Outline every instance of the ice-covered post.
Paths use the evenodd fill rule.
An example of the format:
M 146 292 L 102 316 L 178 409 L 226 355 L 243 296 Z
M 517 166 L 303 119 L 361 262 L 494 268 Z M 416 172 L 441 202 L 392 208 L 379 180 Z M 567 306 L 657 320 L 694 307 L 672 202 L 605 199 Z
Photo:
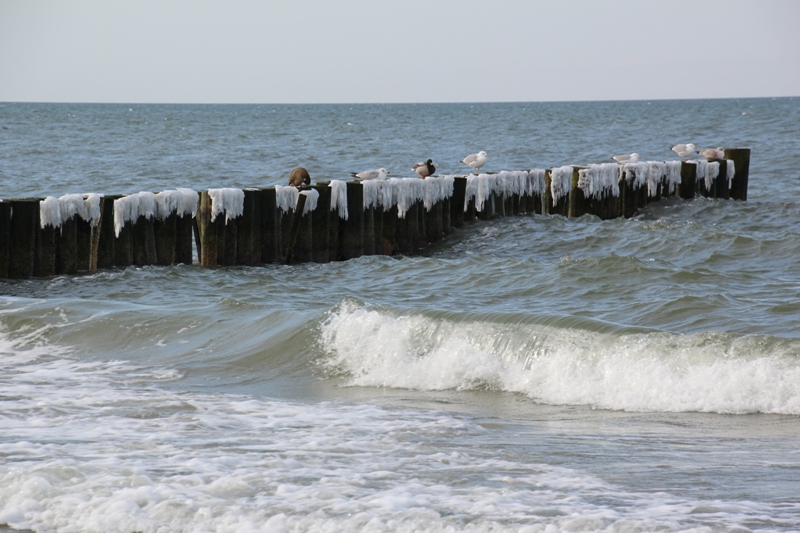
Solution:
M 725 151 L 725 160 L 733 160 L 734 171 L 730 186 L 730 199 L 746 201 L 749 177 L 750 148 L 727 148 Z
M 340 254 L 340 226 L 343 220 L 347 220 L 349 210 L 348 206 L 347 187 L 347 182 L 339 180 L 332 180 L 329 184 L 331 198 L 330 203 L 330 211 L 328 223 L 328 234 L 329 252 L 328 256 L 330 261 L 336 261 L 341 259 Z
M 331 190 L 329 182 L 322 182 L 314 185 L 313 188 L 318 194 L 317 204 L 316 208 L 312 211 L 312 251 L 313 261 L 319 263 L 326 263 L 330 261 L 329 246 L 329 221 L 332 216 L 337 216 L 331 214 Z
M 156 214 L 153 226 L 153 231 L 156 255 L 156 264 L 164 266 L 174 264 L 176 247 L 178 208 L 182 207 L 183 195 L 175 189 L 174 191 L 163 191 L 155 195 L 156 209 Z
M 363 187 L 360 182 L 346 181 L 347 207 L 347 220 L 340 220 L 340 229 L 339 256 L 344 260 L 360 257 L 363 253 L 364 245 L 364 206 Z
M 683 161 L 681 165 L 681 181 L 677 193 L 680 198 L 685 199 L 691 199 L 695 196 L 697 188 L 697 167 L 694 163 Z
M 465 211 L 465 203 L 467 183 L 467 177 L 457 176 L 454 179 L 453 190 L 453 194 L 450 200 L 450 222 L 453 227 L 458 228 L 464 225 Z M 473 213 L 474 211 L 474 204 L 473 206 Z
M 235 219 L 237 239 L 236 255 L 235 264 L 240 265 L 252 265 L 260 262 L 260 252 L 258 258 L 254 258 L 254 229 L 257 225 L 260 229 L 260 221 L 256 219 L 260 213 L 260 209 L 256 211 L 256 197 L 257 189 L 244 189 L 243 194 L 243 208 L 242 215 Z
M 224 222 L 221 217 L 217 218 L 212 222 L 212 200 L 207 190 L 200 193 L 199 206 L 197 216 L 197 221 L 199 234 L 200 248 L 198 252 L 200 265 L 207 267 L 217 266 L 218 262 L 217 258 L 218 252 L 218 235 L 221 233 L 220 228 Z
M 573 168 L 570 180 L 571 185 L 568 194 L 568 217 L 573 218 L 579 217 L 589 212 L 588 200 L 583 190 L 579 185 L 580 171 L 581 170 L 588 167 L 573 166 Z
M 39 202 L 40 213 L 39 214 L 39 226 L 36 233 L 36 246 L 34 262 L 34 276 L 39 277 L 46 277 L 55 275 L 56 269 L 56 230 L 60 229 L 61 223 L 60 207 L 57 198 L 53 197 L 48 197 Z
M 176 220 L 176 232 L 175 263 L 181 264 L 192 265 L 194 260 L 194 256 L 192 243 L 195 224 L 195 219 L 199 205 L 199 195 L 196 191 L 186 188 L 180 188 L 176 189 L 182 194 L 182 203 L 178 210 L 178 216 Z
M 9 263 L 10 243 L 11 203 L 0 200 L 0 279 L 9 277 L 8 271 Z
M 281 248 L 280 237 L 281 233 L 280 220 L 277 203 L 276 189 L 273 187 L 261 190 L 260 200 L 262 212 L 261 231 L 261 255 L 263 263 L 274 263 L 279 261 L 280 256 L 279 251 Z
M 716 198 L 730 199 L 730 181 L 728 177 L 728 172 L 735 164 L 728 165 L 728 161 L 723 159 L 724 160 L 712 160 L 719 165 L 719 169 L 714 186 L 716 194 Z
M 116 243 L 114 213 L 114 202 L 123 195 L 106 195 L 101 199 L 100 210 L 101 210 L 99 231 L 93 236 L 92 245 L 92 260 L 96 269 L 105 269 L 113 267 L 115 264 L 116 253 L 115 248 Z
M 305 207 L 308 197 L 304 194 L 298 195 L 292 219 L 286 250 L 285 260 L 286 264 L 306 262 L 311 260 L 311 230 L 312 217 L 306 213 Z M 305 232 L 301 230 L 304 226 L 308 226 Z

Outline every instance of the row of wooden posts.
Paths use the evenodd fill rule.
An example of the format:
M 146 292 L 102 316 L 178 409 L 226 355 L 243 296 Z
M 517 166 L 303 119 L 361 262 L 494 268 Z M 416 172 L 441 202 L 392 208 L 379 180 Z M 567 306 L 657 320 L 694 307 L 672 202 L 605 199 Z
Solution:
M 452 190 L 428 208 L 419 198 L 401 212 L 397 206 L 364 205 L 364 185 L 359 181 L 346 182 L 346 218 L 331 208 L 333 188 L 325 180 L 307 188 L 317 192 L 315 209 L 305 210 L 308 194 L 299 194 L 294 209 L 279 208 L 276 188 L 244 189 L 242 215 L 231 220 L 212 214 L 212 198 L 208 191 L 200 192 L 196 215 L 173 213 L 163 218 L 142 216 L 115 230 L 114 202 L 123 195 L 108 195 L 101 198 L 99 219 L 87 220 L 75 215 L 58 226 L 40 226 L 40 198 L 0 200 L 0 278 L 32 278 L 131 266 L 187 264 L 198 263 L 205 267 L 278 263 L 328 262 L 378 254 L 413 254 L 472 221 L 512 215 L 557 214 L 575 218 L 589 213 L 604 219 L 632 216 L 646 204 L 670 195 L 688 199 L 698 195 L 714 198 L 747 200 L 750 149 L 726 149 L 725 157 L 734 162 L 735 174 L 732 180 L 727 177 L 725 160 L 719 167 L 719 174 L 710 186 L 697 178 L 697 163 L 684 161 L 680 167 L 680 183 L 657 182 L 655 188 L 636 183 L 634 179 L 620 179 L 618 194 L 589 195 L 579 186 L 581 166 L 573 166 L 569 192 L 555 199 L 551 192 L 553 169 L 545 170 L 542 190 L 511 194 L 491 193 L 479 206 L 475 196 L 467 197 L 469 176 L 452 176 Z

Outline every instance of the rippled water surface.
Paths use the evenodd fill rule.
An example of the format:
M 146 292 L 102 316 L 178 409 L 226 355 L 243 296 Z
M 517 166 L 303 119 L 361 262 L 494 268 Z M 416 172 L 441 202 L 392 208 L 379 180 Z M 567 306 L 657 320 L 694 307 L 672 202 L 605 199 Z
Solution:
M 341 263 L 208 269 L 192 266 L 132 268 L 33 280 L 0 280 L 0 524 L 37 531 L 641 531 L 800 531 L 800 188 L 800 99 L 775 99 L 576 103 L 254 106 L 0 104 L 0 197 L 157 191 L 179 187 L 249 187 L 283 183 L 292 167 L 303 164 L 315 179 L 347 179 L 349 172 L 384 166 L 396 176 L 410 176 L 412 163 L 431 157 L 441 173 L 464 172 L 458 160 L 480 149 L 491 153 L 486 171 L 604 162 L 613 154 L 636 151 L 648 160 L 674 159 L 670 145 L 691 141 L 703 147 L 748 147 L 752 149 L 748 201 L 667 199 L 626 220 L 601 221 L 595 217 L 519 216 L 468 225 L 416 257 L 365 257 Z

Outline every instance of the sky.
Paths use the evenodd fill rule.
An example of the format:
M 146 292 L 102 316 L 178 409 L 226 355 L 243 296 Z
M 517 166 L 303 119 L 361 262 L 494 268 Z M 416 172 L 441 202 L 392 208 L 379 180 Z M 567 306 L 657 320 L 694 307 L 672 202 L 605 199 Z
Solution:
M 665 1 L 625 0 L 487 0 L 291 0 L 0 0 L 0 102 L 230 103 L 340 103 L 558 101 L 800 96 L 800 0 L 675 0 Z

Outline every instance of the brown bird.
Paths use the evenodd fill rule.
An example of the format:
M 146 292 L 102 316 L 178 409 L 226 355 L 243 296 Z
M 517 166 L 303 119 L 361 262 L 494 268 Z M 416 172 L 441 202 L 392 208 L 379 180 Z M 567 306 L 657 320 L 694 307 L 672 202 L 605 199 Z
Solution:
M 420 162 L 415 165 L 412 170 L 419 174 L 420 178 L 424 179 L 425 177 L 430 176 L 436 171 L 431 159 L 429 159 L 425 162 Z
M 310 185 L 311 181 L 309 173 L 306 169 L 301 167 L 297 167 L 291 171 L 289 179 L 289 185 L 296 187 L 299 187 L 303 185 Z

